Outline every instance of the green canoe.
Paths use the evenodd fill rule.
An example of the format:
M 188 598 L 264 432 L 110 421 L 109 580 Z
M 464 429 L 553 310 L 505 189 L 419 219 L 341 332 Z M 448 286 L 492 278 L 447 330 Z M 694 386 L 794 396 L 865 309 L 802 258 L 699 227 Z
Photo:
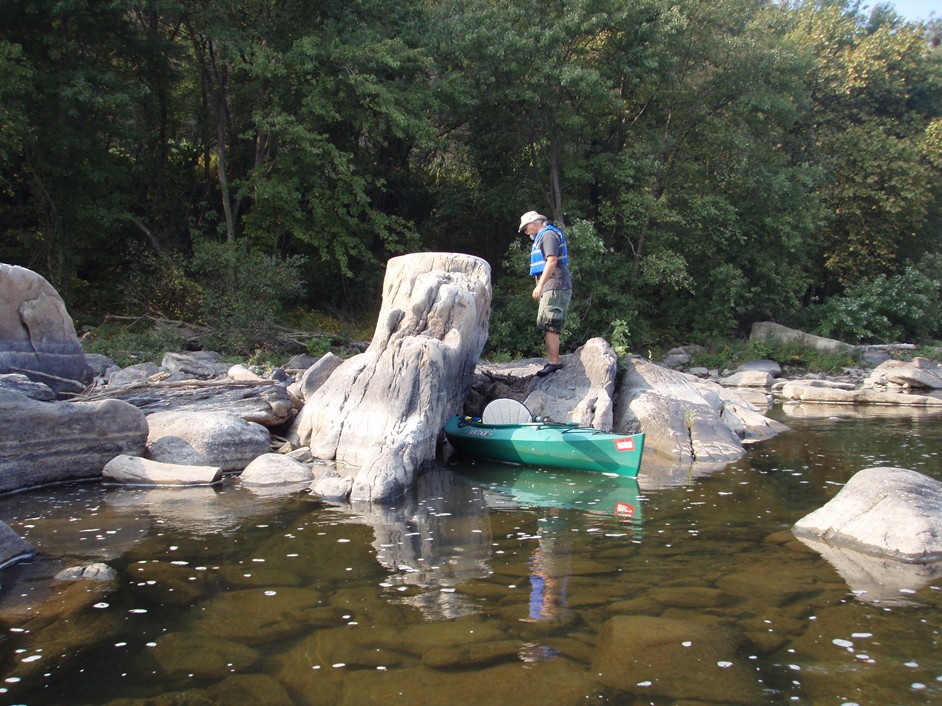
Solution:
M 545 467 L 554 467 L 614 474 L 626 477 L 636 477 L 639 471 L 643 450 L 644 434 L 622 435 L 601 432 L 593 428 L 546 421 L 522 421 L 523 416 L 510 423 L 491 423 L 486 409 L 482 419 L 456 416 L 448 420 L 444 429 L 447 438 L 456 451 L 469 456 L 509 463 Z

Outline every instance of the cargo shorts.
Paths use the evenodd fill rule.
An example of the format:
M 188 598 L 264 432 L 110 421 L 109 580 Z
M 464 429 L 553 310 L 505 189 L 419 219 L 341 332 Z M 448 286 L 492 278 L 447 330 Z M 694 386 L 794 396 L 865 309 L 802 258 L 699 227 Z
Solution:
M 571 300 L 572 290 L 568 289 L 554 289 L 543 292 L 540 298 L 537 319 L 537 328 L 543 331 L 549 331 L 561 334 Z

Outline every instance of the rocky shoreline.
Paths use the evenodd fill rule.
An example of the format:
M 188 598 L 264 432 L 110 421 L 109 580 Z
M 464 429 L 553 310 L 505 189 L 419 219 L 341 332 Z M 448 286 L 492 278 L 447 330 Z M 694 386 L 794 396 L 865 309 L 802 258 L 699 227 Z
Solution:
M 330 353 L 318 359 L 299 355 L 271 372 L 222 362 L 215 352 L 167 353 L 160 367 L 148 362 L 123 369 L 102 356 L 84 355 L 64 307 L 53 289 L 31 280 L 23 269 L 0 265 L 1 293 L 20 318 L 5 331 L 9 356 L 0 351 L 0 417 L 7 432 L 0 446 L 0 494 L 51 484 L 98 479 L 102 482 L 151 486 L 211 485 L 234 474 L 243 485 L 303 484 L 312 494 L 336 502 L 393 502 L 423 472 L 449 455 L 440 429 L 451 413 L 478 414 L 489 399 L 509 397 L 523 401 L 534 415 L 620 433 L 646 432 L 645 460 L 639 482 L 643 488 L 662 486 L 722 467 L 745 454 L 745 447 L 788 429 L 764 414 L 773 403 L 857 406 L 910 406 L 942 412 L 942 364 L 925 358 L 897 360 L 888 347 L 866 358 L 876 367 L 848 370 L 840 377 L 788 378 L 774 361 L 752 361 L 733 371 L 678 370 L 689 351 L 675 348 L 661 364 L 636 356 L 620 360 L 606 340 L 597 337 L 563 358 L 564 368 L 545 379 L 535 377 L 543 361 L 527 360 L 497 365 L 478 361 L 486 336 L 490 299 L 489 270 L 484 262 L 467 256 L 432 253 L 395 258 L 390 265 L 375 337 L 364 352 L 343 361 Z M 753 336 L 798 337 L 809 345 L 839 347 L 845 345 L 764 323 Z M 23 547 L 12 540 L 0 563 L 23 557 Z M 83 392 L 73 394 L 81 378 Z

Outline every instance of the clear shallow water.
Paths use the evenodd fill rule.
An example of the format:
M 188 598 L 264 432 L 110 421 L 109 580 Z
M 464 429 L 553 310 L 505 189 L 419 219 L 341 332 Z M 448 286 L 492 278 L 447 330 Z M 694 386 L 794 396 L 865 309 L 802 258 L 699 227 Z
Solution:
M 873 410 L 870 418 L 807 417 L 796 407 L 791 416 L 775 413 L 794 430 L 751 448 L 747 457 L 721 471 L 675 487 L 652 489 L 615 479 L 466 464 L 424 477 L 416 493 L 394 507 L 332 507 L 299 492 L 252 493 L 233 481 L 223 489 L 133 490 L 89 485 L 45 490 L 0 499 L 0 517 L 40 550 L 38 559 L 0 572 L 1 704 L 185 703 L 266 704 L 570 704 L 597 703 L 916 704 L 942 702 L 942 655 L 939 651 L 942 578 L 918 572 L 900 579 L 882 566 L 836 566 L 796 541 L 788 530 L 795 521 L 831 498 L 854 473 L 869 466 L 902 466 L 942 479 L 942 417 Z M 103 560 L 119 573 L 114 583 L 49 581 L 60 568 Z

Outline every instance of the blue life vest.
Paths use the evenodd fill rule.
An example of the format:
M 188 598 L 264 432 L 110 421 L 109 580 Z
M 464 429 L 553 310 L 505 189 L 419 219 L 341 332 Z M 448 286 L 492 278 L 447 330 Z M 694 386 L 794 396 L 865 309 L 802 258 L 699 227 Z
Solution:
M 568 264 L 568 248 L 564 234 L 559 228 L 548 224 L 538 232 L 531 247 L 531 254 L 529 274 L 535 276 L 541 275 L 544 271 L 546 262 L 540 246 L 540 242 L 545 232 L 551 230 L 557 233 L 560 239 L 560 248 L 558 256 L 558 260 L 565 264 Z

